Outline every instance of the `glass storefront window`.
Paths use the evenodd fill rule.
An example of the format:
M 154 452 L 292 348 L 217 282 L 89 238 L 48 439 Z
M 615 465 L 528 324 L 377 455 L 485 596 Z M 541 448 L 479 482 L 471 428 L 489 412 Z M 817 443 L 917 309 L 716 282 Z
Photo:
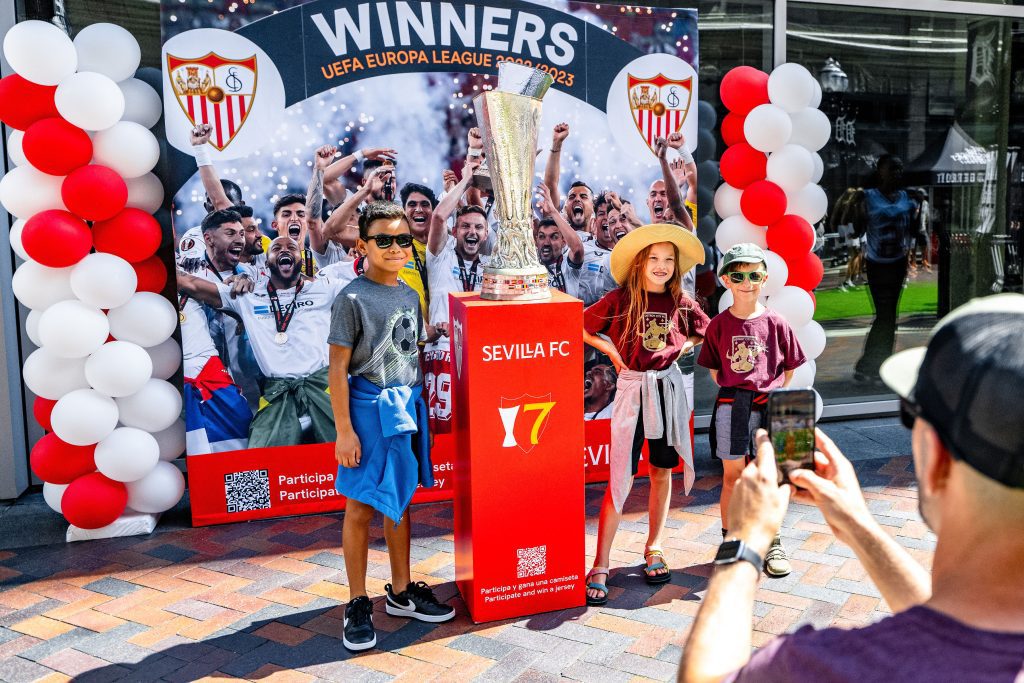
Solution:
M 817 387 L 827 402 L 848 402 L 888 392 L 873 378 L 878 364 L 871 359 L 889 354 L 885 325 L 878 324 L 865 353 L 865 342 L 876 316 L 883 322 L 887 303 L 899 297 L 895 350 L 923 344 L 938 319 L 966 300 L 1000 291 L 1021 291 L 1021 164 L 1018 158 L 1024 131 L 1020 102 L 1024 94 L 1024 55 L 1021 22 L 1012 19 L 792 3 L 788 4 L 787 59 L 810 68 L 824 88 L 822 107 L 833 122 L 832 140 L 821 152 L 826 170 L 821 183 L 830 197 L 830 214 L 820 228 L 826 276 L 818 290 L 816 318 L 826 330 L 829 342 L 817 365 Z M 866 250 L 849 234 L 849 224 L 878 222 L 885 212 L 898 214 L 906 209 L 910 225 L 907 242 L 913 253 L 905 277 L 903 264 L 882 266 L 870 261 L 867 274 L 858 265 Z M 902 175 L 895 178 L 896 158 L 902 162 Z M 882 227 L 868 228 L 868 234 L 881 235 Z M 878 256 L 879 243 L 865 245 Z M 874 300 L 866 281 L 873 278 Z

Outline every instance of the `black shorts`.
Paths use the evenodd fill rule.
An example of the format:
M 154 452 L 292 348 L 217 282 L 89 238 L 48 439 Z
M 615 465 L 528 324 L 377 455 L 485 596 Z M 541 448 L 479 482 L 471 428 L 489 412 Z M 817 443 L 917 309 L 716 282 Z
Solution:
M 647 440 L 648 446 L 648 464 L 665 469 L 673 469 L 678 466 L 680 461 L 678 453 L 674 448 L 668 444 L 666 436 L 660 438 Z M 641 406 L 633 441 L 632 452 L 632 476 L 637 474 L 642 448 L 644 442 L 643 407 Z M 662 413 L 664 417 L 665 406 L 661 379 L 658 383 L 659 400 L 661 404 Z

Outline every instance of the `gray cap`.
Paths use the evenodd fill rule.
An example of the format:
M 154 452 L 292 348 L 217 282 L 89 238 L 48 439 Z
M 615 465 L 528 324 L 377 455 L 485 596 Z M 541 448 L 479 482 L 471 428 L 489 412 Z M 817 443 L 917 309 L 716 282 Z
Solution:
M 764 251 L 757 245 L 752 243 L 741 243 L 733 246 L 724 254 L 722 260 L 719 265 L 718 274 L 722 275 L 731 264 L 736 263 L 766 263 L 766 259 Z

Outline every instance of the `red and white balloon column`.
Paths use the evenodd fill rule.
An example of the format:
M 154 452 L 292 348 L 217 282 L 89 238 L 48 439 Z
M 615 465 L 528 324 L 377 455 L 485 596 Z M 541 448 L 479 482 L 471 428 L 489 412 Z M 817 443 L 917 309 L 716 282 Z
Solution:
M 152 172 L 160 157 L 159 141 L 149 129 L 159 121 L 162 108 L 159 95 L 143 81 L 133 78 L 140 61 L 140 46 L 127 30 L 112 24 L 95 24 L 82 29 L 73 41 L 56 26 L 40 21 L 26 21 L 13 26 L 4 37 L 3 52 L 16 73 L 0 79 L 0 120 L 13 130 L 7 147 L 15 166 L 0 181 L 0 202 L 16 219 L 10 234 L 11 247 L 22 260 L 12 279 L 13 294 L 30 312 L 26 320 L 27 336 L 39 347 L 26 358 L 23 369 L 24 384 L 37 396 L 32 412 L 47 433 L 31 451 L 31 468 L 44 482 L 45 501 L 78 529 L 103 529 L 131 512 L 160 513 L 176 505 L 184 490 L 183 474 L 170 462 L 183 453 L 185 440 L 179 391 L 167 381 L 180 366 L 181 349 L 172 337 L 178 320 L 174 305 L 161 295 L 168 272 L 156 254 L 163 234 L 153 214 L 163 203 L 162 184 Z
M 790 62 L 774 69 L 770 75 L 748 66 L 735 67 L 723 77 L 720 87 L 721 100 L 730 113 L 722 120 L 721 131 L 727 147 L 720 160 L 720 171 L 724 182 L 716 191 L 714 206 L 722 220 L 716 231 L 716 245 L 723 253 L 737 243 L 751 242 L 767 249 L 769 279 L 764 287 L 765 303 L 784 317 L 794 329 L 809 360 L 796 371 L 791 387 L 797 388 L 811 387 L 815 378 L 815 360 L 824 350 L 826 338 L 823 328 L 812 319 L 815 308 L 814 290 L 823 279 L 823 263 L 812 250 L 815 242 L 814 225 L 823 219 L 828 209 L 827 196 L 818 183 L 823 175 L 823 162 L 817 153 L 829 140 L 832 125 L 820 109 L 821 87 L 806 68 Z M 720 303 L 721 310 L 732 304 L 728 291 Z M 818 395 L 818 417 L 823 403 Z

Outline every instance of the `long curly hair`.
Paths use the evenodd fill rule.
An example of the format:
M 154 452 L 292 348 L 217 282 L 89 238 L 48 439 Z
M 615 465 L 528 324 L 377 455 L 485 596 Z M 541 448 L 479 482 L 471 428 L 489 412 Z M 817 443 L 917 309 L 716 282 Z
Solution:
M 625 280 L 621 286 L 625 289 L 628 299 L 628 303 L 623 314 L 626 323 L 619 343 L 625 347 L 632 334 L 639 338 L 644 334 L 643 323 L 644 315 L 648 308 L 648 296 L 645 271 L 647 262 L 654 244 L 645 247 L 637 253 L 630 265 Z M 680 258 L 678 246 L 672 242 L 664 242 L 672 247 L 674 259 L 674 272 L 666 284 L 666 292 L 671 296 L 673 301 L 679 301 L 682 297 L 682 274 L 679 268 Z

